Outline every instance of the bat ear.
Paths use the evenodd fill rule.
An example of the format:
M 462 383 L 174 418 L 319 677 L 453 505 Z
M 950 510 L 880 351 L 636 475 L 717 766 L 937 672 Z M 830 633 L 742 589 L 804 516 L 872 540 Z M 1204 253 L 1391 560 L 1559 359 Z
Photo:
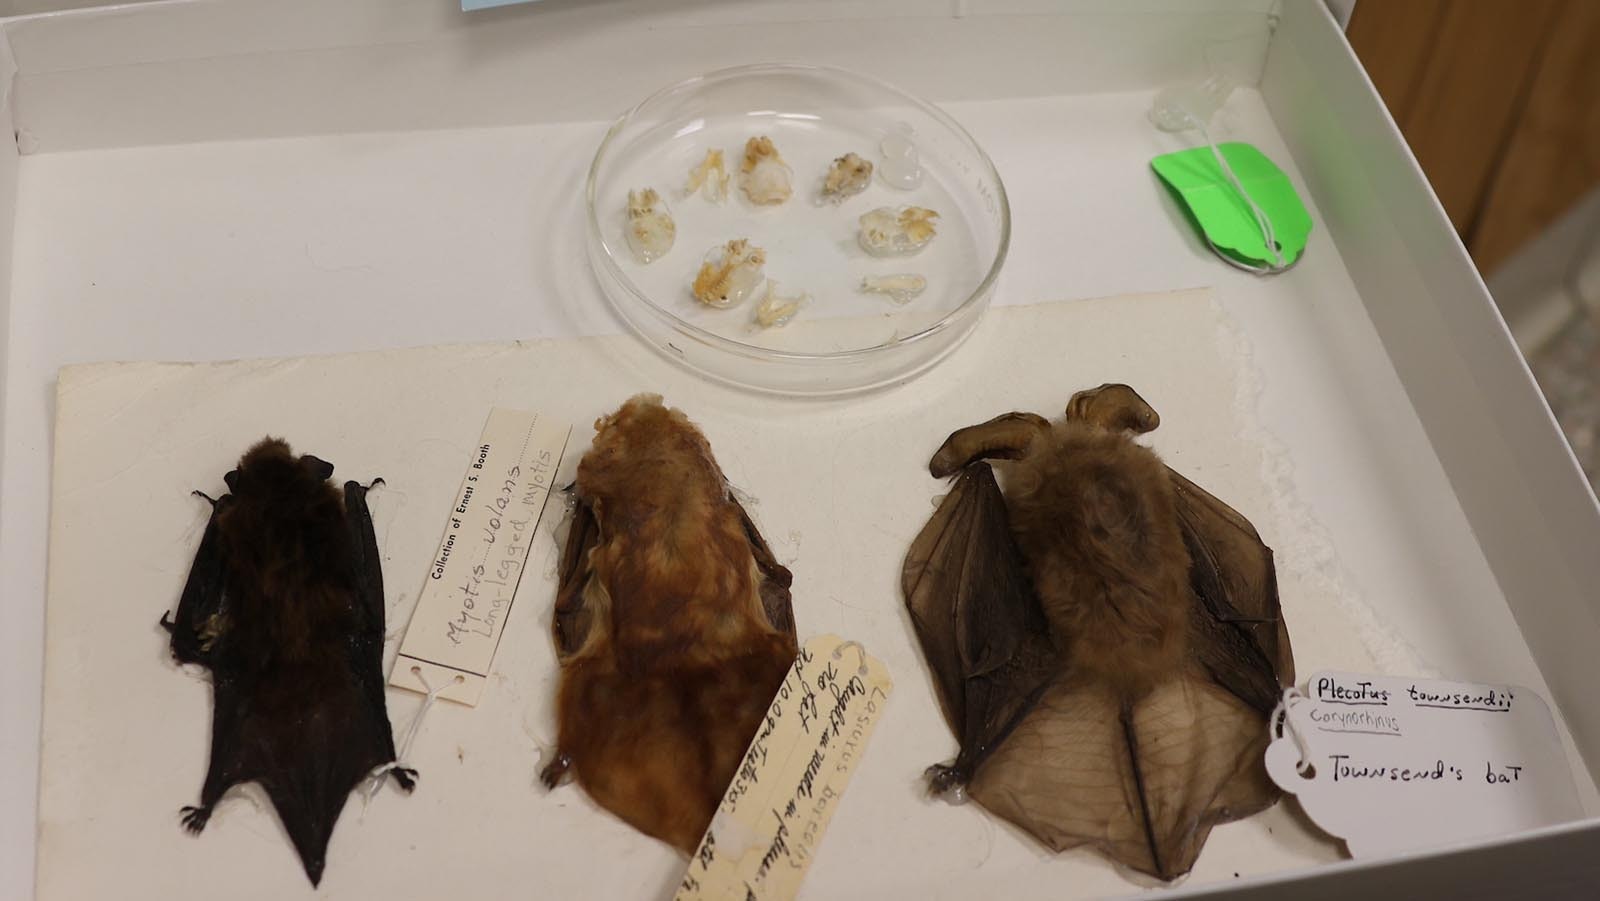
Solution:
M 1154 409 L 1130 386 L 1123 384 L 1104 384 L 1097 388 L 1078 392 L 1070 400 L 1066 409 L 1066 418 L 1085 421 L 1101 428 L 1116 431 L 1130 431 L 1140 435 L 1159 427 L 1160 418 Z
M 226 473 L 224 477 L 224 481 L 230 492 L 236 491 L 239 480 L 239 471 L 235 469 Z
M 1035 439 L 1042 435 L 1048 435 L 1050 430 L 1048 421 L 1033 413 L 1013 412 L 998 416 L 985 423 L 960 429 L 950 435 L 929 462 L 929 471 L 934 477 L 941 478 L 953 474 L 974 461 L 987 458 L 1018 459 L 1025 456 Z
M 311 474 L 321 482 L 331 478 L 335 468 L 332 464 L 308 453 L 300 458 L 301 465 Z

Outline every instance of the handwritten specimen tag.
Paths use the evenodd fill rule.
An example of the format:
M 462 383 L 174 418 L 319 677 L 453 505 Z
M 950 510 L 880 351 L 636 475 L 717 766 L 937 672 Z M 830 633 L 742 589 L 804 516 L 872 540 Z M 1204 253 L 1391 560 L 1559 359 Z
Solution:
M 453 504 L 390 676 L 390 685 L 425 693 L 439 689 L 438 696 L 469 705 L 477 704 L 524 571 L 533 538 L 570 433 L 570 426 L 533 413 L 495 408 L 490 413 Z
M 795 895 L 893 686 L 885 667 L 858 644 L 828 634 L 807 641 L 775 697 L 681 883 L 674 901 L 785 901 Z
M 1290 689 L 1273 720 L 1273 739 L 1265 752 L 1267 773 L 1282 789 L 1297 796 L 1306 813 L 1323 829 L 1344 839 L 1354 857 L 1397 852 L 1457 841 L 1505 834 L 1580 818 L 1583 813 L 1551 713 L 1543 700 L 1531 689 L 1320 671 L 1309 679 L 1305 693 Z

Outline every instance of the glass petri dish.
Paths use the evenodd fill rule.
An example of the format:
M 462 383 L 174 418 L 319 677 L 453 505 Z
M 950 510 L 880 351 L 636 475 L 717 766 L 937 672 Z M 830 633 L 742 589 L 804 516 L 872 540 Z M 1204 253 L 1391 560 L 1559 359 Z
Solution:
M 772 63 L 720 70 L 673 85 L 644 100 L 610 127 L 591 164 L 586 187 L 589 256 L 604 292 L 637 334 L 671 359 L 715 380 L 759 390 L 796 395 L 827 395 L 861 391 L 907 380 L 941 360 L 971 332 L 990 300 L 1010 242 L 1010 214 L 1002 181 L 986 154 L 958 123 L 937 108 L 873 78 L 838 69 Z M 782 295 L 807 294 L 811 301 L 782 327 L 762 328 L 755 323 L 756 297 L 727 310 L 696 301 L 690 287 L 708 253 L 739 237 L 766 251 L 765 273 Z M 858 242 L 859 216 L 879 207 L 924 207 L 937 213 L 935 238 L 913 256 L 872 256 Z M 778 206 L 753 204 L 740 188 L 739 170 L 748 138 L 769 136 L 793 172 L 793 197 Z M 647 263 L 635 256 L 626 238 L 628 193 L 645 187 L 657 190 L 673 216 L 676 234 L 670 251 Z M 875 170 L 867 189 L 836 204 L 820 198 L 822 182 L 831 161 L 851 151 L 872 162 Z M 684 190 L 691 172 L 711 149 L 721 149 L 731 183 L 721 204 Z M 924 292 L 905 303 L 860 289 L 864 277 L 915 274 L 927 280 Z M 885 173 L 885 139 L 891 151 L 909 141 L 920 160 L 920 181 L 912 188 L 891 184 Z

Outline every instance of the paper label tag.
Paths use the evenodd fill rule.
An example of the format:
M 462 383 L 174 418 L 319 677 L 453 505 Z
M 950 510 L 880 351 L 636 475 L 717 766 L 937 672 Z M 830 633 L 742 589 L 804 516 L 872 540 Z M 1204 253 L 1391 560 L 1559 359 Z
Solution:
M 534 536 L 570 433 L 570 426 L 533 413 L 493 408 L 454 500 L 390 676 L 389 684 L 423 693 L 446 686 L 437 696 L 469 705 L 477 704 L 525 569 Z
M 893 686 L 884 664 L 868 655 L 860 644 L 827 634 L 807 641 L 774 699 L 680 885 L 674 901 L 786 901 L 796 893 Z
M 1273 723 L 1273 739 L 1266 751 L 1267 774 L 1286 792 L 1296 795 L 1307 814 L 1323 829 L 1345 840 L 1353 857 L 1399 852 L 1462 840 L 1501 835 L 1580 818 L 1583 813 L 1568 764 L 1548 706 L 1532 689 L 1322 671 L 1311 677 L 1304 694 L 1291 688 Z

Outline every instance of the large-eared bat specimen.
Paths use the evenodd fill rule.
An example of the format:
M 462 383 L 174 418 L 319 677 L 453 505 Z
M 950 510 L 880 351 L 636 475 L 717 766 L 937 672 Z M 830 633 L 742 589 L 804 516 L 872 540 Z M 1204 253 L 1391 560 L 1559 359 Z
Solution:
M 664 407 L 658 395 L 639 395 L 595 423 L 597 435 L 577 468 L 575 512 L 560 564 L 553 629 L 561 670 L 557 755 L 541 776 L 552 787 L 570 771 L 595 801 L 640 830 L 691 854 L 699 843 L 747 746 L 798 652 L 790 595 L 791 573 L 780 565 L 729 487 L 706 439 L 681 411 Z
M 329 482 L 334 466 L 311 455 L 295 457 L 282 440 L 267 438 L 248 450 L 225 479 L 229 492 L 216 500 L 174 617 L 162 616 L 176 660 L 205 666 L 212 673 L 213 713 L 210 759 L 198 806 L 182 808 L 183 823 L 192 834 L 202 831 L 222 794 L 239 783 L 258 782 L 271 800 L 313 884 L 320 882 L 330 835 L 352 789 L 375 770 L 396 760 L 381 671 L 385 613 L 379 552 L 362 484 L 346 481 L 342 492 Z M 413 788 L 414 771 L 396 768 L 392 772 L 405 791 Z
M 953 764 L 929 768 L 929 787 L 937 794 L 957 788 L 1056 851 L 1087 844 L 1132 869 L 1169 881 L 1189 871 L 1213 826 L 1263 810 L 1278 797 L 1263 767 L 1268 718 L 1283 688 L 1295 678 L 1288 635 L 1280 614 L 1272 555 L 1248 520 L 1165 465 L 1131 436 L 1155 429 L 1159 416 L 1131 387 L 1107 385 L 1073 395 L 1063 420 L 1053 425 L 1038 415 L 1014 412 L 951 434 L 929 463 L 934 477 L 956 476 L 951 489 L 908 552 L 902 588 L 945 715 L 961 746 Z M 987 459 L 993 459 L 1004 480 L 1003 492 Z

